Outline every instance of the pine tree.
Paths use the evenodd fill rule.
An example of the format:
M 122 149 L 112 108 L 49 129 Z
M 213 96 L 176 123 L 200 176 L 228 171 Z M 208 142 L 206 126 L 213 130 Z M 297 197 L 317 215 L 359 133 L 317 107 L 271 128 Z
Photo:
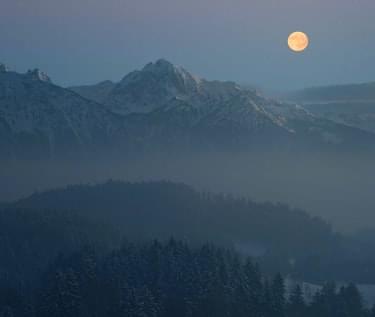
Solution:
M 119 311 L 113 316 L 141 317 L 157 317 L 159 310 L 159 308 L 152 295 L 150 291 L 146 287 L 134 288 L 125 286 L 123 289 L 123 296 L 120 303 L 119 307 Z
M 271 287 L 268 279 L 265 279 L 263 287 L 263 292 L 261 309 L 262 315 L 269 317 L 269 316 L 273 316 L 274 312 L 273 313 L 272 300 L 272 296 Z
M 331 282 L 323 285 L 321 291 L 316 293 L 314 297 L 313 301 L 311 305 L 311 310 L 313 315 L 317 315 L 321 317 L 334 317 L 339 316 L 341 310 L 341 306 L 338 300 L 335 283 Z
M 344 315 L 348 317 L 359 317 L 363 315 L 363 302 L 362 297 L 360 293 L 355 285 L 351 283 L 347 287 L 343 287 L 340 289 L 339 296 L 340 301 L 343 311 Z
M 78 281 L 74 271 L 71 269 L 64 271 L 58 270 L 52 279 L 48 281 L 48 284 L 42 292 L 41 302 L 39 304 L 39 309 L 38 316 L 53 316 L 60 317 L 73 316 L 77 317 L 81 315 L 82 301 Z
M 281 317 L 285 316 L 285 288 L 284 281 L 281 275 L 282 274 L 277 274 L 273 280 L 271 286 L 271 315 L 275 317 Z
M 246 306 L 246 311 L 247 315 L 256 316 L 261 316 L 261 308 L 263 291 L 262 278 L 258 265 L 254 265 L 250 259 L 247 259 L 244 265 L 244 277 L 243 282 L 244 292 L 245 298 L 242 304 Z
M 303 292 L 300 285 L 297 284 L 294 289 L 293 289 L 288 301 L 287 308 L 287 313 L 288 317 L 296 317 L 305 316 L 306 314 L 306 305 L 303 296 Z

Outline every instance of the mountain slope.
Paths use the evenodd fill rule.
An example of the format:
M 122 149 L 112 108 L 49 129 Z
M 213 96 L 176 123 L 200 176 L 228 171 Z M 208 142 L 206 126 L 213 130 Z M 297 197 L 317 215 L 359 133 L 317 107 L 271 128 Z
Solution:
M 375 83 L 365 83 L 363 84 L 358 84 L 310 88 L 292 93 L 284 97 L 287 99 L 302 103 L 304 107 L 313 113 L 320 116 L 338 123 L 365 130 L 371 132 L 375 133 Z
M 130 73 L 100 96 L 105 106 L 113 112 L 126 116 L 127 126 L 135 134 L 139 134 L 140 139 L 160 137 L 169 144 L 171 134 L 175 134 L 176 143 L 179 137 L 185 140 L 199 134 L 198 141 L 203 143 L 207 139 L 242 147 L 254 146 L 254 144 L 264 144 L 285 146 L 285 141 L 288 145 L 298 143 L 309 146 L 312 142 L 315 146 L 323 145 L 346 146 L 346 143 L 363 144 L 372 143 L 373 135 L 331 121 L 315 115 L 306 109 L 295 104 L 278 102 L 260 95 L 253 89 L 244 88 L 232 82 L 207 81 L 191 74 L 183 68 L 176 66 L 165 60 L 161 59 L 154 63 L 147 64 L 142 70 Z M 101 91 L 97 86 L 85 87 L 85 96 L 91 95 Z M 71 88 L 79 93 L 80 89 Z
M 172 236 L 196 243 L 208 241 L 234 246 L 242 246 L 245 253 L 259 252 L 260 256 L 275 256 L 275 261 L 278 254 L 283 254 L 282 265 L 286 265 L 285 255 L 299 256 L 324 252 L 336 246 L 336 238 L 330 226 L 321 219 L 311 217 L 307 213 L 291 209 L 284 205 L 263 204 L 212 194 L 202 194 L 185 185 L 166 182 L 138 183 L 125 183 L 112 181 L 107 183 L 91 186 L 86 185 L 70 186 L 66 188 L 35 194 L 27 198 L 8 205 L 8 209 L 23 210 L 21 209 L 54 210 L 60 214 L 63 210 L 75 211 L 72 213 L 90 223 L 100 223 L 113 227 L 115 231 L 130 239 L 167 239 Z M 319 244 L 325 246 L 318 249 Z M 306 230 L 297 230 L 302 227 Z
M 130 152 L 146 149 L 168 151 L 184 149 L 191 151 L 202 149 L 224 150 L 229 148 L 239 150 L 255 150 L 260 147 L 269 150 L 303 146 L 305 148 L 340 148 L 352 150 L 358 147 L 367 148 L 373 146 L 374 135 L 363 131 L 327 120 L 315 115 L 298 105 L 278 102 L 260 95 L 255 90 L 242 88 L 233 82 L 208 81 L 192 75 L 187 71 L 164 60 L 160 60 L 155 63 L 148 64 L 142 70 L 130 73 L 119 83 L 106 82 L 74 90 L 82 92 L 82 97 L 71 90 L 58 87 L 51 82 L 48 76 L 37 70 L 22 74 L 10 72 L 3 66 L 0 75 L 0 144 L 3 156 L 16 157 L 25 154 L 52 155 L 60 153 L 93 150 L 102 151 L 103 147 Z M 87 98 L 103 100 L 101 104 Z
M 106 80 L 95 85 L 88 85 L 84 86 L 70 87 L 69 89 L 75 92 L 83 97 L 87 99 L 92 100 L 98 103 L 104 103 L 107 97 L 111 90 L 115 87 L 115 83 L 111 82 L 113 81 Z
M 342 281 L 375 282 L 374 269 L 375 258 L 373 254 L 374 238 L 361 241 L 352 237 L 336 234 L 328 224 L 320 218 L 310 216 L 305 212 L 292 209 L 283 204 L 258 203 L 244 199 L 237 199 L 227 196 L 198 192 L 186 185 L 167 182 L 127 183 L 111 181 L 103 184 L 93 185 L 79 185 L 35 194 L 26 198 L 7 205 L 4 211 L 0 211 L 0 229 L 4 234 L 6 243 L 0 245 L 0 252 L 7 259 L 13 260 L 12 254 L 21 254 L 26 263 L 32 263 L 25 235 L 32 228 L 36 233 L 31 240 L 34 251 L 43 254 L 46 247 L 56 253 L 52 240 L 44 237 L 44 233 L 54 232 L 59 246 L 64 245 L 63 241 L 67 240 L 67 247 L 82 245 L 82 241 L 101 241 L 105 244 L 111 241 L 115 243 L 125 237 L 131 240 L 168 239 L 172 236 L 193 243 L 211 242 L 236 248 L 242 253 L 253 256 L 269 271 L 282 271 L 310 281 L 338 280 Z M 0 269 L 7 264 L 10 270 L 22 268 L 22 264 L 2 261 Z M 84 240 L 78 239 L 80 231 Z
M 108 143 L 110 137 L 115 134 L 120 127 L 120 119 L 101 106 L 70 91 L 54 85 L 46 75 L 38 70 L 30 71 L 25 74 L 21 74 L 4 70 L 0 74 L 0 143 L 2 155 L 9 156 L 17 156 L 25 153 L 30 154 L 34 151 L 37 156 L 41 153 L 51 155 L 67 151 L 88 148 L 95 145 Z

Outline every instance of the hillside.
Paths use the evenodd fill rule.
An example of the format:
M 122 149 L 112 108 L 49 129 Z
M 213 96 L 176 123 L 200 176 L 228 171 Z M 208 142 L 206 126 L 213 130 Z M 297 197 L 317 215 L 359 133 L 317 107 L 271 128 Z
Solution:
M 27 262 L 30 270 L 40 270 L 48 260 L 48 253 L 68 252 L 84 245 L 86 241 L 101 241 L 103 246 L 117 246 L 123 236 L 133 241 L 156 239 L 166 240 L 173 236 L 195 245 L 199 245 L 208 241 L 236 249 L 241 253 L 257 257 L 267 272 L 280 272 L 288 273 L 297 278 L 319 282 L 330 279 L 363 282 L 375 282 L 373 270 L 367 271 L 363 269 L 375 262 L 371 252 L 373 240 L 366 242 L 335 234 L 329 225 L 319 218 L 314 218 L 303 212 L 290 209 L 286 206 L 267 203 L 261 204 L 241 199 L 235 199 L 227 196 L 196 192 L 186 185 L 163 182 L 159 183 L 133 183 L 111 182 L 94 186 L 73 186 L 63 189 L 40 193 L 6 206 L 1 213 L 1 227 L 6 242 L 1 249 L 2 258 L 8 260 L 2 263 L 2 270 L 7 270 L 21 276 L 22 266 L 16 265 L 17 259 L 22 258 Z M 28 232 L 34 232 L 32 239 L 28 238 Z M 22 241 L 30 240 L 28 246 L 23 245 Z M 45 255 L 34 256 L 41 252 Z

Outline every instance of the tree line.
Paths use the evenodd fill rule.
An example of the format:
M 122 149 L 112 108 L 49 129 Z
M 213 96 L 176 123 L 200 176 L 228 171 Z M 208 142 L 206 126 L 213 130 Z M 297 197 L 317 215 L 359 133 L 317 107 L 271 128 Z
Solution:
M 109 252 L 103 252 L 92 246 L 83 248 L 68 255 L 58 255 L 35 283 L 35 290 L 31 292 L 24 289 L 11 287 L 4 277 L 0 282 L 0 317 L 84 317 L 88 316 L 129 317 L 210 317 L 250 317 L 375 317 L 375 310 L 369 310 L 364 307 L 360 293 L 353 283 L 338 289 L 334 283 L 326 283 L 309 304 L 305 302 L 301 287 L 297 285 L 293 290 L 287 292 L 283 277 L 279 274 L 272 276 L 263 273 L 258 264 L 251 259 L 243 257 L 232 250 L 208 244 L 198 247 L 192 247 L 182 241 L 171 239 L 165 242 L 154 241 L 141 243 L 124 242 L 120 248 Z

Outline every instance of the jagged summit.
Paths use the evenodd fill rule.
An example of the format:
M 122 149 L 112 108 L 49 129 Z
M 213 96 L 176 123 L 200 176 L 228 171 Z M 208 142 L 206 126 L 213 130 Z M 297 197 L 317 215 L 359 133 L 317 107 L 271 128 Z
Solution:
M 161 59 L 155 62 L 147 64 L 142 70 L 133 71 L 124 77 L 110 92 L 104 103 L 109 106 L 112 111 L 123 114 L 134 112 L 149 112 L 160 107 L 165 105 L 174 99 L 185 100 L 199 93 L 202 81 L 191 74 L 181 67 L 176 66 L 164 59 Z
M 190 109 L 204 116 L 211 114 L 210 120 L 226 120 L 235 117 L 235 121 L 243 121 L 245 112 L 251 121 L 256 117 L 264 118 L 254 120 L 267 122 L 271 120 L 276 126 L 284 126 L 286 120 L 284 116 L 289 115 L 301 117 L 306 115 L 305 111 L 289 106 L 281 107 L 272 100 L 268 100 L 262 96 L 255 90 L 242 87 L 234 82 L 210 81 L 196 77 L 182 67 L 177 66 L 165 59 L 160 59 L 155 62 L 149 63 L 140 70 L 133 71 L 127 75 L 117 84 L 106 85 L 104 90 L 100 84 L 90 87 L 78 87 L 72 89 L 82 95 L 105 105 L 113 112 L 123 115 L 134 113 L 151 113 L 156 110 L 167 111 L 178 111 Z M 288 131 L 293 130 L 288 127 Z
M 26 74 L 31 78 L 34 80 L 36 80 L 44 82 L 51 83 L 52 82 L 50 78 L 47 74 L 40 70 L 36 68 L 37 69 L 32 70 L 28 70 Z
M 117 131 L 121 125 L 114 115 L 103 107 L 72 92 L 57 85 L 51 84 L 48 76 L 36 68 L 25 73 L 10 72 L 0 74 L 0 157 L 17 157 L 17 155 L 33 156 L 34 154 L 38 157 L 80 151 L 99 144 L 105 145 L 110 143 L 112 131 Z
M 155 62 L 148 63 L 143 69 L 143 71 L 159 72 L 162 71 L 174 71 L 177 67 L 173 64 L 165 59 L 160 59 Z
M 5 64 L 1 63 L 0 64 L 0 73 L 4 73 L 2 74 L 9 73 L 7 74 L 6 75 L 7 80 L 31 80 L 49 83 L 53 83 L 52 82 L 49 76 L 44 72 L 38 69 L 38 68 L 29 70 L 25 73 L 21 73 L 14 71 L 10 71 L 10 70 Z
M 198 84 L 201 82 L 201 79 L 196 76 L 192 74 L 184 68 L 180 66 L 178 66 L 164 59 L 159 59 L 154 63 L 150 63 L 146 65 L 143 69 L 143 71 L 148 71 L 153 72 L 157 74 L 164 73 L 175 74 L 180 76 L 184 79 L 185 83 L 187 80 L 191 80 Z
M 164 59 L 160 59 L 155 62 L 151 62 L 144 66 L 142 70 L 135 71 L 125 76 L 121 83 L 125 84 L 137 80 L 141 79 L 142 76 L 148 76 L 152 75 L 154 76 L 158 76 L 162 82 L 166 82 L 170 81 L 175 83 L 179 82 L 186 85 L 198 85 L 201 81 L 201 79 L 193 75 L 181 66 L 174 65 L 174 64 Z
M 0 73 L 7 72 L 9 71 L 9 69 L 5 64 L 1 63 L 0 64 Z

